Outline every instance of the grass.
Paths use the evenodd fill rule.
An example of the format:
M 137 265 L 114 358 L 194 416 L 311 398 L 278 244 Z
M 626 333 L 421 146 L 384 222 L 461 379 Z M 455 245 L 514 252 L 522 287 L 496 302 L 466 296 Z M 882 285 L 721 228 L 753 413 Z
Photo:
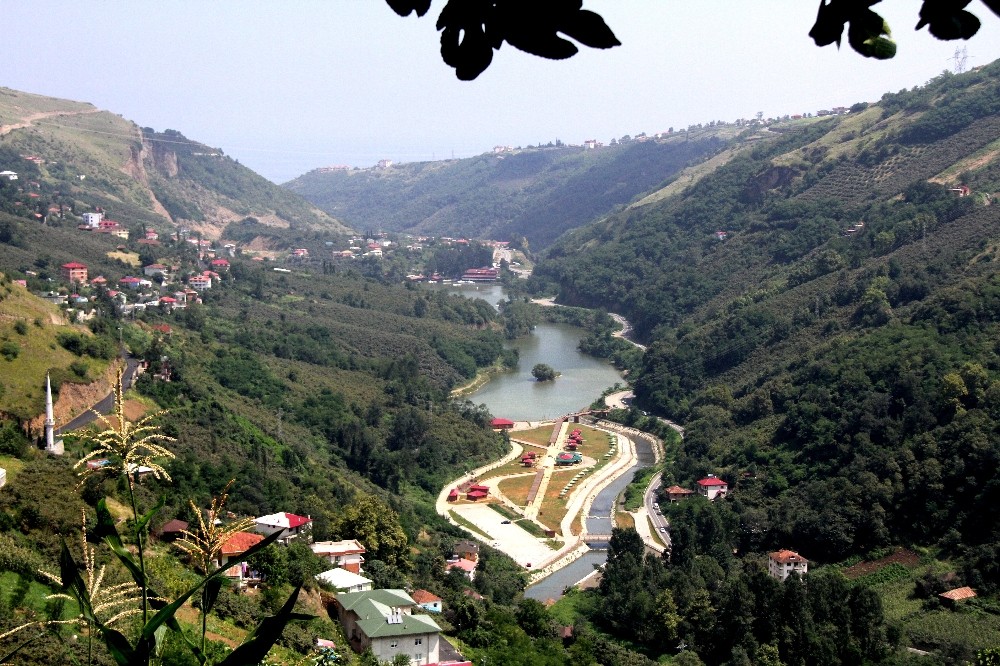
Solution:
M 538 526 L 538 524 L 531 520 L 525 518 L 515 521 L 516 524 L 533 536 L 537 538 L 545 538 L 545 534 L 541 527 Z
M 511 433 L 511 438 L 515 440 L 519 440 L 540 446 L 547 447 L 554 426 L 548 425 L 528 430 L 523 430 Z
M 633 515 L 625 511 L 619 511 L 615 516 L 615 526 L 619 528 L 634 529 L 635 523 Z
M 449 515 L 460 525 L 464 528 L 469 530 L 482 536 L 491 542 L 495 540 L 493 537 L 468 520 L 463 517 L 453 510 L 449 510 Z
M 0 594 L 6 604 L 23 608 L 29 608 L 44 617 L 46 606 L 49 602 L 44 598 L 56 591 L 36 581 L 30 581 L 26 590 L 21 590 L 24 594 L 23 600 L 16 604 L 11 603 L 12 598 L 18 593 L 18 588 L 24 585 L 23 578 L 14 572 L 2 572 L 0 576 Z M 75 602 L 67 602 L 60 619 L 67 619 L 78 615 Z
M 139 267 L 141 263 L 138 253 L 121 251 L 112 251 L 107 253 L 108 258 L 114 260 L 118 260 L 134 268 Z
M 15 476 L 24 468 L 25 464 L 22 460 L 11 456 L 0 455 L 0 468 L 6 469 L 6 477 L 7 483 L 10 483 Z
M 512 520 L 517 520 L 521 518 L 520 516 L 505 506 L 501 504 L 495 503 L 489 503 L 488 506 L 506 518 Z
M 581 619 L 595 617 L 599 610 L 600 596 L 594 592 L 580 590 L 576 588 L 572 588 L 549 609 L 549 613 L 553 620 L 562 625 L 574 625 Z
M 488 476 L 484 476 L 483 479 L 495 478 L 514 474 L 530 472 L 535 470 L 535 468 L 525 467 L 520 461 L 519 457 L 489 472 Z M 537 450 L 532 448 L 530 450 L 538 452 L 540 455 L 544 455 L 543 451 Z
M 536 475 L 533 471 L 532 473 L 500 481 L 497 487 L 499 491 L 516 504 L 520 506 L 526 506 L 528 494 Z
M 33 418 L 44 411 L 44 380 L 46 372 L 52 368 L 66 368 L 78 358 L 57 343 L 56 336 L 59 331 L 84 331 L 81 327 L 51 323 L 55 321 L 62 322 L 62 316 L 56 307 L 31 295 L 21 287 L 14 285 L 0 286 L 0 343 L 7 342 L 16 344 L 19 349 L 16 359 L 10 360 L 0 357 L 0 383 L 3 387 L 0 403 L 0 411 L 24 418 Z M 101 376 L 108 366 L 108 362 L 87 357 L 85 361 L 89 367 L 88 377 Z M 15 323 L 20 320 L 27 324 L 27 333 L 23 335 L 16 332 Z M 41 322 L 41 326 L 35 325 L 35 321 Z
M 648 528 L 654 540 L 660 545 L 666 547 L 666 546 L 651 518 L 648 515 L 647 518 Z

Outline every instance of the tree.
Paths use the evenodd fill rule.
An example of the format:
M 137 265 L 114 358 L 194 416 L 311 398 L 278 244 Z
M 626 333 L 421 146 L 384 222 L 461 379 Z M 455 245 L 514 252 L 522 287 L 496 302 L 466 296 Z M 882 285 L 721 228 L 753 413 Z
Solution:
M 557 375 L 556 371 L 551 367 L 546 364 L 540 363 L 534 366 L 531 371 L 534 378 L 538 381 L 551 381 L 555 379 Z
M 477 2 L 465 0 L 448 0 L 438 18 L 436 26 L 441 33 L 441 57 L 461 80 L 473 80 L 492 64 L 493 51 L 500 49 L 504 42 L 520 50 L 548 59 L 566 59 L 578 53 L 576 45 L 559 35 L 564 35 L 586 46 L 605 49 L 621 45 L 617 38 L 599 14 L 582 8 L 582 0 L 556 3 L 528 3 L 517 0 L 496 0 Z M 871 7 L 882 0 L 820 0 L 817 19 L 809 34 L 817 46 L 840 45 L 846 27 L 850 46 L 862 56 L 888 60 L 896 55 L 896 44 L 890 38 L 890 26 Z M 978 32 L 981 21 L 964 7 L 970 2 L 943 2 L 939 0 L 922 0 L 916 30 L 926 27 L 933 36 L 941 40 L 969 39 Z M 430 8 L 431 0 L 385 0 L 399 16 L 424 16 Z M 1000 15 L 1000 1 L 982 0 L 995 13 Z
M 369 495 L 354 502 L 346 508 L 339 522 L 333 530 L 340 538 L 351 538 L 359 540 L 364 546 L 372 559 L 380 560 L 391 565 L 397 565 L 405 560 L 407 552 L 407 538 L 400 525 L 397 513 L 375 496 Z

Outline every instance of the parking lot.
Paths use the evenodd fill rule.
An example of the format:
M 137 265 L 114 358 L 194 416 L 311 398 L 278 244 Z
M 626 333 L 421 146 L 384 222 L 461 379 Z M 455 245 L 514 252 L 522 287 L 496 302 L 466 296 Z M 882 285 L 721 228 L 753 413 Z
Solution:
M 504 524 L 505 517 L 485 504 L 464 504 L 450 507 L 456 513 L 474 524 L 480 529 L 491 536 L 490 545 L 508 555 L 518 563 L 526 567 L 531 564 L 532 568 L 553 555 L 555 551 L 515 523 Z

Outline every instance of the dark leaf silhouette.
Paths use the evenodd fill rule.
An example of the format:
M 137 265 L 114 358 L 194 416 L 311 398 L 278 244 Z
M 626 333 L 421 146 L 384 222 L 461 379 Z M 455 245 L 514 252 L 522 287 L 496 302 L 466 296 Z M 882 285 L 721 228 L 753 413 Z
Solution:
M 462 80 L 473 80 L 492 63 L 494 45 L 487 38 L 486 29 L 493 7 L 491 2 L 482 0 L 450 0 L 444 8 L 437 22 L 437 29 L 441 31 L 441 55 L 445 63 L 455 69 L 457 77 Z
M 418 17 L 424 16 L 430 7 L 430 0 L 386 0 L 390 7 L 399 15 L 404 17 L 409 15 L 412 11 L 416 13 Z
M 1000 16 L 1000 1 L 996 0 L 982 0 L 985 5 L 992 11 L 997 15 Z
M 926 25 L 933 36 L 943 40 L 968 39 L 976 33 L 981 25 L 979 19 L 963 9 L 969 4 L 969 0 L 941 2 L 940 0 L 925 0 L 920 11 L 920 19 L 915 29 L 919 30 Z

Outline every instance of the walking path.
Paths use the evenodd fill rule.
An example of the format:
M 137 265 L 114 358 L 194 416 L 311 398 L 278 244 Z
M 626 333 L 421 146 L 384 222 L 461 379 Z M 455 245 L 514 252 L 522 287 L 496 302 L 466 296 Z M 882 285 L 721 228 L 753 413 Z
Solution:
M 82 115 L 96 113 L 100 110 L 95 108 L 90 109 L 67 111 L 62 111 L 40 112 L 24 117 L 21 122 L 7 125 L 0 125 L 0 136 L 4 136 L 14 130 L 30 127 L 35 121 L 47 118 L 62 116 Z

